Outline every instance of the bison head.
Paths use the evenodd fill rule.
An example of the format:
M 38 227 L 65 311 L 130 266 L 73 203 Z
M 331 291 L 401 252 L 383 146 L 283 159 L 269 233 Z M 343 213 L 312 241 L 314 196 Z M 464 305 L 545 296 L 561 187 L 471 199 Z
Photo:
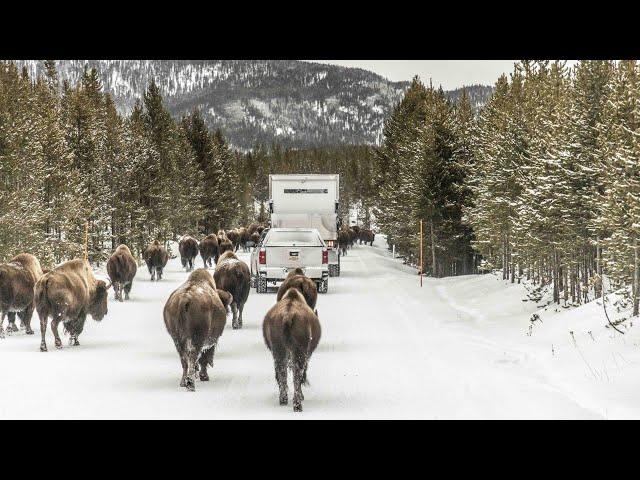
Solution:
M 108 290 L 112 284 L 107 285 L 104 281 L 98 280 L 95 287 L 95 291 L 91 299 L 91 303 L 89 308 L 89 312 L 93 319 L 100 322 L 108 312 L 107 304 L 108 294 Z

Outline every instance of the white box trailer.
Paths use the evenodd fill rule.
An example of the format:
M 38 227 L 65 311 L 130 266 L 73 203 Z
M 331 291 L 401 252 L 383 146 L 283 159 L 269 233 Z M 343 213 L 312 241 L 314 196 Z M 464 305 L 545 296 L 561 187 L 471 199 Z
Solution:
M 329 250 L 329 276 L 338 276 L 340 272 L 340 257 L 337 247 L 338 225 L 339 190 L 339 174 L 275 174 L 269 176 L 269 207 L 272 228 L 314 228 L 318 230 Z

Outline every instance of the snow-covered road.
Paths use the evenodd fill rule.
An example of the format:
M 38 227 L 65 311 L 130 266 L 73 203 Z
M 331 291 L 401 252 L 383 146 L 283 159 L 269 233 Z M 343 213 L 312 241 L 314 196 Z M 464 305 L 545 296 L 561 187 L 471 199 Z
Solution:
M 291 406 L 279 407 L 271 355 L 264 345 L 261 332 L 262 317 L 275 301 L 275 293 L 257 295 L 252 289 L 245 309 L 243 330 L 233 331 L 228 321 L 210 372 L 211 382 L 197 382 L 195 394 L 178 387 L 181 371 L 179 359 L 162 320 L 162 310 L 169 293 L 187 278 L 177 258 L 169 262 L 162 282 L 151 283 L 146 268 L 140 267 L 129 302 L 118 303 L 110 296 L 108 314 L 100 324 L 88 319 L 78 347 L 66 347 L 39 353 L 39 324 L 36 314 L 32 323 L 37 335 L 27 336 L 22 331 L 0 341 L 0 380 L 4 388 L 0 400 L 0 418 L 553 418 L 603 418 L 603 410 L 585 402 L 563 382 L 550 376 L 550 367 L 539 358 L 543 347 L 520 339 L 527 339 L 523 325 L 507 327 L 504 322 L 492 322 L 491 310 L 481 312 L 473 306 L 473 295 L 489 296 L 477 288 L 489 281 L 476 276 L 437 280 L 427 278 L 421 290 L 416 273 L 389 257 L 380 235 L 374 247 L 356 246 L 342 261 L 342 276 L 331 280 L 328 294 L 319 296 L 318 309 L 323 331 L 320 345 L 311 360 L 303 414 L 293 414 Z M 53 341 L 48 331 L 48 342 L 52 348 Z

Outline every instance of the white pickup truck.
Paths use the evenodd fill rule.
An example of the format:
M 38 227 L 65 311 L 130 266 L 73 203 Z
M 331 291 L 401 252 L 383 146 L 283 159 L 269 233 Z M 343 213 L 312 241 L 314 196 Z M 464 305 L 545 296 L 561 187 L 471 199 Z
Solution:
M 258 246 L 252 250 L 250 261 L 250 268 L 253 285 L 258 293 L 266 293 L 269 286 L 276 286 L 285 279 L 289 271 L 299 267 L 304 271 L 307 276 L 316 282 L 319 293 L 326 293 L 328 289 L 328 279 L 329 275 L 328 264 L 328 250 L 318 230 L 309 228 L 271 228 L 261 240 Z

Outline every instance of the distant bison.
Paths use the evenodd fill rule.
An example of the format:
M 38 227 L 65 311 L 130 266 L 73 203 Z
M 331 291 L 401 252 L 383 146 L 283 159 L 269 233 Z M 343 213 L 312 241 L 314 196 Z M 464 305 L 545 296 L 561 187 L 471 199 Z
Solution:
M 33 334 L 30 324 L 34 309 L 34 285 L 44 273 L 36 256 L 27 253 L 23 253 L 14 257 L 8 263 L 0 265 L 0 338 L 4 338 L 3 322 L 6 315 L 9 321 L 7 328 L 8 333 L 14 332 L 18 330 L 15 324 L 15 317 L 17 313 L 27 334 Z
M 204 263 L 205 268 L 210 267 L 215 263 L 216 263 L 219 257 L 219 246 L 218 237 L 214 234 L 208 234 L 200 243 L 200 253 Z M 214 262 L 212 263 L 212 258 Z
M 197 240 L 189 235 L 185 235 L 180 239 L 179 244 L 179 254 L 180 252 L 182 266 L 188 271 L 192 271 L 194 267 L 194 261 L 197 256 L 199 251 L 198 244 Z
M 368 230 L 361 230 L 359 235 L 360 243 L 364 243 L 366 245 L 368 242 L 372 247 L 375 236 L 375 235 L 372 231 L 367 229 Z
M 260 225 L 259 224 L 254 222 L 247 227 L 247 232 L 250 238 L 252 234 L 258 232 L 258 230 L 260 227 Z
M 316 285 L 314 281 L 308 277 L 305 276 L 304 272 L 301 268 L 297 268 L 289 272 L 283 283 L 280 286 L 277 293 L 277 301 L 280 301 L 289 288 L 296 288 L 301 292 L 308 306 L 313 310 L 315 310 L 317 301 L 318 294 Z
M 349 240 L 349 245 L 352 247 L 357 239 L 358 235 L 354 229 L 353 228 L 349 228 L 348 230 Z
M 232 243 L 225 235 L 218 237 L 219 241 L 219 255 L 221 256 L 216 259 L 216 264 L 218 263 L 219 259 L 224 253 L 229 251 L 233 253 L 234 247 Z
M 163 247 L 157 239 L 152 244 L 148 246 L 143 253 L 143 257 L 148 267 L 149 272 L 151 275 L 151 281 L 157 281 L 162 278 L 163 270 L 169 259 L 169 255 L 164 245 Z
M 338 244 L 338 248 L 342 255 L 347 255 L 347 251 L 351 243 L 351 239 L 349 231 L 343 229 L 338 232 L 338 239 L 337 237 Z
M 45 336 L 49 316 L 52 320 L 51 328 L 54 335 L 56 348 L 62 348 L 62 343 L 58 333 L 58 323 L 63 322 L 65 329 L 70 335 L 70 345 L 79 345 L 78 338 L 83 329 L 87 314 L 91 315 L 95 321 L 101 321 L 107 313 L 107 293 L 110 286 L 103 281 L 95 278 L 87 260 L 76 259 L 64 263 L 41 277 L 35 285 L 35 301 L 36 309 L 40 318 L 41 338 L 40 351 L 47 351 Z
M 234 248 L 234 252 L 238 250 L 239 246 L 239 240 L 240 236 L 238 231 L 237 229 L 233 229 L 226 232 L 227 236 L 227 237 L 232 243 Z
M 224 290 L 230 293 L 233 298 L 233 302 L 231 305 L 233 316 L 232 327 L 235 329 L 242 328 L 243 318 L 243 309 L 249 294 L 251 278 L 249 269 L 246 263 L 238 259 L 236 255 L 231 251 L 226 251 L 220 258 L 216 266 L 214 277 L 217 288 Z
M 293 369 L 294 392 L 293 407 L 294 411 L 302 411 L 302 384 L 307 384 L 307 369 L 309 360 L 321 337 L 321 327 L 317 316 L 307 304 L 302 294 L 295 288 L 289 288 L 280 300 L 266 314 L 263 324 L 263 335 L 265 343 L 273 355 L 276 379 L 279 387 L 279 400 L 281 405 L 286 405 L 288 401 L 287 370 L 288 365 Z
M 124 289 L 124 298 L 128 301 L 132 285 L 133 280 L 137 272 L 137 263 L 130 250 L 126 245 L 123 244 L 118 246 L 107 262 L 106 266 L 109 277 L 114 289 L 115 299 L 123 302 L 123 297 L 122 293 Z
M 213 359 L 218 340 L 223 332 L 226 321 L 226 308 L 232 300 L 231 296 L 223 293 L 224 303 L 216 287 L 216 283 L 209 272 L 202 267 L 192 272 L 187 281 L 170 295 L 165 305 L 163 314 L 165 325 L 174 342 L 181 361 L 182 369 L 182 375 L 180 386 L 185 387 L 191 391 L 195 391 L 195 373 L 199 363 L 199 376 L 201 381 L 209 381 L 207 366 L 213 366 Z
M 253 244 L 253 248 L 255 249 L 258 245 L 260 241 L 260 235 L 256 230 L 251 236 L 251 241 Z
M 239 239 L 238 240 L 239 244 L 242 248 L 244 252 L 246 252 L 248 248 L 247 244 L 250 240 L 250 235 L 245 227 L 240 227 L 238 230 Z

